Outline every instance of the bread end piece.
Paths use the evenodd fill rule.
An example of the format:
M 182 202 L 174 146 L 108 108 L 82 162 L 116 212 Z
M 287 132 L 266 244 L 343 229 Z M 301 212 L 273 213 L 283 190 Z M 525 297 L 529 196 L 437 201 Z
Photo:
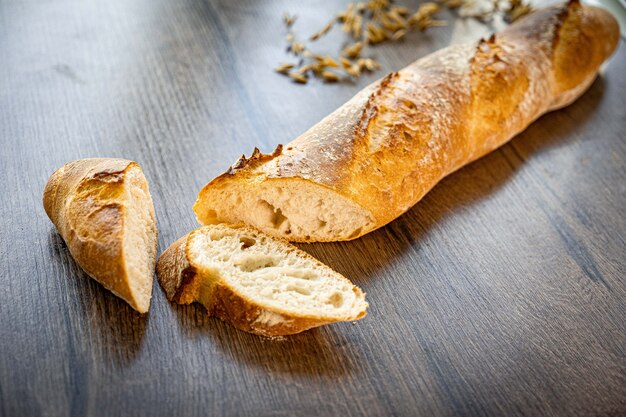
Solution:
M 157 246 L 157 233 L 154 209 L 147 181 L 139 165 L 129 160 L 106 158 L 92 158 L 69 162 L 51 175 L 44 189 L 43 198 L 44 209 L 64 240 L 77 263 L 86 273 L 122 299 L 141 314 L 149 311 Z
M 290 335 L 315 327 L 334 322 L 358 320 L 366 315 L 367 303 L 363 292 L 338 273 L 283 240 L 275 239 L 249 227 L 218 224 L 199 228 L 173 243 L 160 257 L 157 264 L 157 277 L 169 300 L 183 305 L 197 301 L 206 307 L 209 314 L 217 317 L 241 330 L 267 337 Z

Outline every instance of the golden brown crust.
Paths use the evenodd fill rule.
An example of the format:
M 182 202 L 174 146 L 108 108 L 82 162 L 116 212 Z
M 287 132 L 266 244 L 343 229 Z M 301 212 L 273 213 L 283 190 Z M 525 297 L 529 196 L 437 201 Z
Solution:
M 241 330 L 266 337 L 281 336 L 295 334 L 309 329 L 342 320 L 338 318 L 331 320 L 313 316 L 296 316 L 285 311 L 265 307 L 238 293 L 223 282 L 220 278 L 203 271 L 201 266 L 194 263 L 189 244 L 195 233 L 200 233 L 203 228 L 199 228 L 177 240 L 159 257 L 156 269 L 158 281 L 164 290 L 168 300 L 181 304 L 188 304 L 197 301 L 204 305 L 209 315 L 217 317 Z M 258 236 L 261 232 L 243 225 L 219 226 L 228 227 L 240 230 L 250 236 Z M 328 268 L 308 254 L 292 246 L 292 251 L 297 251 L 300 257 L 309 259 L 321 268 Z M 355 317 L 348 318 L 348 320 L 359 320 L 367 314 L 365 310 Z M 353 289 L 363 299 L 365 295 L 356 285 Z M 286 241 L 282 243 L 289 245 Z
M 198 296 L 200 278 L 197 270 L 190 262 L 191 257 L 188 252 L 187 242 L 192 232 L 176 241 L 167 249 L 162 253 L 158 260 L 156 268 L 157 278 L 161 286 L 164 290 L 168 299 L 180 304 L 189 304 L 197 300 Z
M 273 154 L 254 157 L 254 163 L 242 163 L 203 187 L 194 208 L 199 215 L 211 205 L 212 192 L 232 185 L 253 187 L 265 181 L 280 181 L 282 187 L 289 187 L 290 182 L 305 180 L 331 190 L 366 209 L 376 221 L 356 236 L 345 236 L 342 240 L 355 238 L 386 224 L 413 206 L 443 177 L 505 143 L 544 113 L 570 103 L 586 90 L 595 77 L 600 66 L 613 52 L 620 37 L 615 19 L 604 10 L 573 1 L 568 4 L 546 8 L 529 15 L 500 33 L 476 44 L 451 46 L 428 56 L 367 87 L 344 105 L 295 140 Z M 294 241 L 311 241 L 309 237 L 293 235 L 288 238 Z
M 134 308 L 143 313 L 147 312 L 147 306 L 139 305 L 136 300 L 129 285 L 123 248 L 125 211 L 127 210 L 124 198 L 125 176 L 130 168 L 139 166 L 134 162 L 122 159 L 100 158 L 76 160 L 66 164 L 51 175 L 44 189 L 43 198 L 44 209 L 66 243 L 73 257 L 81 268 L 105 287 L 126 301 Z
M 242 297 L 226 285 L 216 284 L 212 298 L 213 303 L 206 307 L 210 315 L 213 315 L 241 330 L 251 333 L 267 337 L 282 336 L 295 334 L 319 326 L 332 322 L 316 319 L 288 316 L 273 312 L 259 306 Z

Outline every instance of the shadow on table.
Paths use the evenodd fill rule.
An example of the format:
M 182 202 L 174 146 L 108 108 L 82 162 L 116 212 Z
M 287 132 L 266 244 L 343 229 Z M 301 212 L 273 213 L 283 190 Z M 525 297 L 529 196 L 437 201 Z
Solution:
M 364 283 L 381 269 L 389 265 L 409 247 L 420 241 L 421 237 L 445 217 L 463 207 L 470 207 L 491 195 L 506 183 L 526 161 L 541 153 L 565 143 L 572 133 L 584 125 L 601 101 L 607 83 L 602 77 L 598 77 L 587 92 L 573 104 L 563 109 L 546 114 L 501 148 L 483 157 L 445 178 L 409 211 L 387 225 L 353 241 L 332 243 L 298 244 L 299 247 L 352 280 L 358 285 Z
M 215 346 L 221 350 L 234 361 L 262 368 L 269 373 L 284 373 L 336 378 L 340 376 L 353 375 L 358 372 L 359 352 L 352 350 L 359 345 L 338 331 L 334 331 L 339 327 L 313 329 L 296 335 L 278 338 L 267 338 L 240 331 L 216 318 L 208 315 L 206 309 L 198 303 L 190 305 L 171 304 L 178 319 L 187 336 L 193 337 L 199 334 L 210 338 Z M 351 326 L 348 322 L 338 326 Z
M 51 258 L 57 260 L 63 270 L 61 287 L 65 287 L 60 296 L 63 301 L 63 307 L 67 312 L 63 315 L 69 338 L 73 338 L 73 346 L 92 345 L 91 349 L 86 351 L 97 352 L 106 359 L 120 365 L 125 365 L 133 361 L 138 352 L 145 334 L 148 321 L 148 314 L 143 315 L 135 311 L 124 301 L 113 294 L 87 275 L 74 260 L 60 235 L 52 228 L 48 238 Z M 78 347 L 75 351 L 84 351 Z

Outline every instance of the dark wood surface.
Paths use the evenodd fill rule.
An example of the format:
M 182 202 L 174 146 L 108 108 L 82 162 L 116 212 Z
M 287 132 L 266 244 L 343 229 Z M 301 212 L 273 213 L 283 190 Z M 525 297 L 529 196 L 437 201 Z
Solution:
M 272 72 L 274 65 L 285 60 L 281 15 L 288 10 L 301 16 L 295 30 L 311 35 L 342 5 L 329 2 L 280 2 L 181 0 L 34 1 L 4 0 L 0 2 L 0 158 L 2 175 L 0 207 L 0 411 L 5 416 L 96 416 L 491 415 L 626 415 L 626 48 L 623 43 L 589 91 L 572 106 L 543 117 L 511 143 L 444 180 L 413 209 L 386 227 L 350 243 L 300 245 L 307 251 L 349 277 L 369 294 L 370 314 L 361 322 L 332 325 L 275 342 L 243 333 L 207 316 L 201 306 L 170 306 L 156 282 L 150 314 L 142 317 L 79 270 L 42 209 L 41 196 L 47 177 L 64 162 L 83 157 L 118 156 L 139 161 L 149 179 L 157 213 L 160 251 L 197 225 L 191 207 L 201 186 L 254 146 L 266 151 L 295 137 L 376 78 L 445 45 L 487 33 L 490 28 L 464 21 L 374 51 L 385 69 L 351 84 L 299 86 Z M 328 40 L 319 50 L 333 52 Z

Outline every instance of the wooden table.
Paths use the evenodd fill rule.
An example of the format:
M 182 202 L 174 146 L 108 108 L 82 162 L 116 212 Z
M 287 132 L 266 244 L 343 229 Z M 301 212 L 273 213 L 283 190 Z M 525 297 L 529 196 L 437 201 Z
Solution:
M 350 243 L 300 245 L 305 250 L 347 276 L 368 293 L 369 315 L 361 322 L 332 325 L 278 341 L 248 335 L 207 316 L 202 306 L 171 306 L 156 283 L 150 314 L 141 316 L 84 274 L 75 263 L 41 207 L 42 190 L 49 175 L 66 161 L 86 157 L 122 157 L 139 161 L 149 179 L 158 218 L 160 251 L 197 225 L 191 207 L 201 186 L 255 146 L 267 151 L 294 138 L 376 78 L 440 47 L 488 33 L 489 28 L 473 21 L 462 21 L 373 50 L 384 70 L 353 83 L 296 85 L 271 70 L 286 59 L 281 18 L 285 10 L 301 16 L 295 28 L 301 35 L 314 33 L 343 5 L 323 1 L 281 2 L 183 0 L 31 1 L 4 0 L 0 4 L 0 158 L 3 177 L 0 204 L 0 411 L 5 416 L 144 416 L 513 415 L 622 415 L 626 414 L 626 49 L 624 42 L 588 92 L 572 106 L 541 118 L 511 143 L 444 180 L 412 210 L 384 228 Z M 334 52 L 332 39 L 337 33 L 319 45 L 321 51 Z

